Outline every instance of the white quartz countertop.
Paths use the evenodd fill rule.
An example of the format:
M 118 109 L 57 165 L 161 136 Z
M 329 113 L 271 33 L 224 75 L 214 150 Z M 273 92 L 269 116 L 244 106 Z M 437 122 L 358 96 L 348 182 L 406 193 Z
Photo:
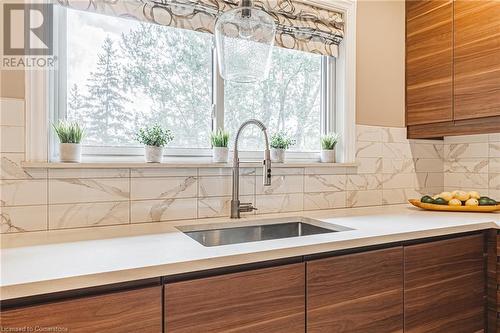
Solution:
M 29 233 L 23 234 L 6 234 L 1 236 L 0 277 L 0 296 L 2 300 L 81 288 L 224 267 L 229 266 L 366 246 L 494 228 L 499 228 L 500 214 L 456 213 L 422 211 L 406 205 L 305 212 L 246 217 L 242 220 L 269 219 L 279 217 L 302 216 L 347 227 L 354 230 L 300 237 L 211 247 L 204 247 L 175 228 L 176 226 L 217 223 L 233 223 L 227 218 L 171 222 Z

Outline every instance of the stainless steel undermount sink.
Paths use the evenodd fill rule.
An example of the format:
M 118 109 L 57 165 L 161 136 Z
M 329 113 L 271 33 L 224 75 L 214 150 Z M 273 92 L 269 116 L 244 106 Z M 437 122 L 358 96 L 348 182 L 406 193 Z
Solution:
M 301 217 L 295 217 L 291 218 L 269 219 L 263 220 L 216 224 L 183 226 L 175 227 L 199 243 L 208 247 L 232 244 L 297 237 L 309 236 L 318 234 L 339 232 L 353 229 L 338 225 L 327 223 L 312 219 Z

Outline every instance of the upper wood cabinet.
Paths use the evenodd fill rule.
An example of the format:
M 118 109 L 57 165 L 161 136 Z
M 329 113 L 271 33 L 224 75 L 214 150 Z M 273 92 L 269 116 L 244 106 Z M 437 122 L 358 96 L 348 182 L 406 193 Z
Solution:
M 165 324 L 166 332 L 173 333 L 221 333 L 225 332 L 238 333 L 246 332 L 251 333 L 259 332 L 280 333 L 305 333 L 305 263 L 287 265 L 229 274 L 167 284 L 165 288 Z
M 452 79 L 453 73 L 453 4 L 452 0 L 445 1 L 441 0 L 421 1 L 407 0 L 406 5 L 406 99 L 407 125 L 412 125 L 451 121 L 453 117 L 453 83 Z
M 495 116 L 500 115 L 500 0 L 483 0 L 479 1 L 463 0 L 455 0 L 454 35 L 455 47 L 454 56 L 454 68 L 455 116 L 456 120 Z
M 500 0 L 406 0 L 406 115 L 409 138 L 437 138 L 445 136 L 500 132 Z
M 404 247 L 404 332 L 433 332 L 440 333 L 445 332 L 466 333 L 481 332 L 485 327 L 486 310 L 485 287 L 485 247 L 483 234 L 474 235 Z
M 307 262 L 307 333 L 356 332 L 362 333 L 366 332 L 378 333 L 402 332 L 403 326 L 403 247 L 398 247 L 389 249 L 366 252 L 335 257 Z
M 97 332 L 118 333 L 128 332 L 157 333 L 162 332 L 162 286 L 119 292 L 103 295 L 86 297 L 3 311 L 0 315 L 0 323 L 4 329 L 8 328 L 37 327 L 52 332 L 93 333 Z

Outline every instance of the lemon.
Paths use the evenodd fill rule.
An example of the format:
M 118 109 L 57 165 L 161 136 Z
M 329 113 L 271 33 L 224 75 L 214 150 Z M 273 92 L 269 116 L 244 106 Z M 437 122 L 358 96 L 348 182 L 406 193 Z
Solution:
M 454 198 L 455 198 L 461 201 L 467 201 L 470 197 L 470 196 L 467 192 L 461 191 L 455 191 L 454 196 L 453 194 Z
M 471 198 L 467 200 L 465 204 L 467 206 L 477 206 L 479 205 L 479 201 L 478 200 L 474 198 Z
M 470 198 L 476 199 L 480 199 L 481 195 L 476 191 L 471 191 L 467 194 L 469 194 Z
M 438 195 L 438 197 L 439 197 L 447 201 L 449 201 L 453 199 L 453 197 L 452 193 L 448 192 L 443 192 Z
M 449 206 L 461 206 L 462 204 L 462 203 L 459 199 L 453 198 L 455 199 L 451 199 L 448 203 Z

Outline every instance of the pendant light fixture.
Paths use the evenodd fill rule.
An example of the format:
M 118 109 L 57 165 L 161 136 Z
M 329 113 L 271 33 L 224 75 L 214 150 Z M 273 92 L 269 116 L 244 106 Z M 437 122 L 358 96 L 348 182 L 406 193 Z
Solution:
M 276 31 L 276 25 L 274 19 L 264 11 L 253 6 L 253 0 L 242 0 L 239 7 L 223 13 L 217 20 L 215 25 L 216 45 L 218 54 L 219 68 L 222 78 L 229 81 L 247 83 L 252 83 L 264 81 L 268 77 Z

